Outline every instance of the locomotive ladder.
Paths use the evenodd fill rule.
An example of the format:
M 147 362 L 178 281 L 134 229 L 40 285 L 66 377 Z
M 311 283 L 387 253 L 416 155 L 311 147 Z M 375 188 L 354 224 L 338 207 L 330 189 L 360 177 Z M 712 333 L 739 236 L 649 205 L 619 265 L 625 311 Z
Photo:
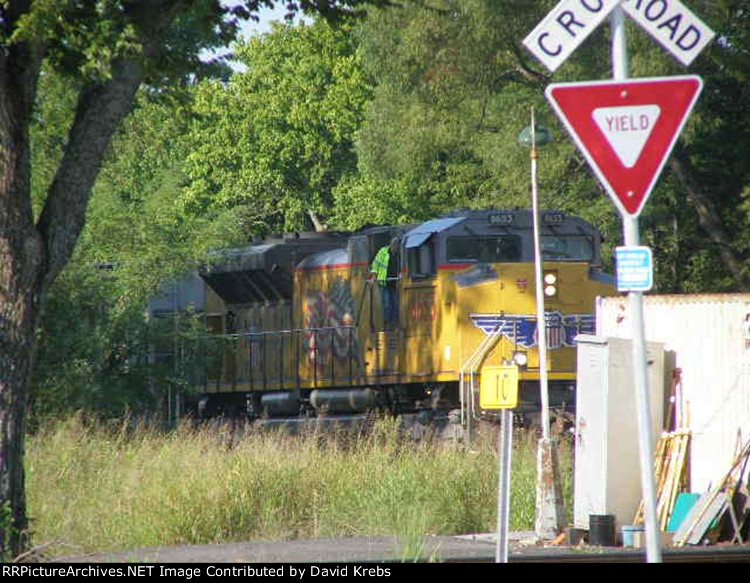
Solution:
M 471 420 L 475 415 L 475 401 L 474 397 L 475 379 L 475 375 L 488 352 L 496 345 L 501 335 L 501 326 L 499 323 L 490 333 L 486 334 L 475 350 L 462 366 L 460 373 L 459 379 L 461 411 L 461 426 L 467 428 L 467 432 L 470 437 L 471 431 Z

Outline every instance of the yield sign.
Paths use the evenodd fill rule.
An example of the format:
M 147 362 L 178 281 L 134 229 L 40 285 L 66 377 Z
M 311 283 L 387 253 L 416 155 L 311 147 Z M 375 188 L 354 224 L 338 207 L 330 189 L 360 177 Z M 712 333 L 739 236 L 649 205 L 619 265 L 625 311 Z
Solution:
M 572 136 L 599 179 L 605 187 L 622 215 L 639 215 L 696 101 L 702 87 L 701 77 L 690 76 L 551 84 L 546 90 L 546 96 Z

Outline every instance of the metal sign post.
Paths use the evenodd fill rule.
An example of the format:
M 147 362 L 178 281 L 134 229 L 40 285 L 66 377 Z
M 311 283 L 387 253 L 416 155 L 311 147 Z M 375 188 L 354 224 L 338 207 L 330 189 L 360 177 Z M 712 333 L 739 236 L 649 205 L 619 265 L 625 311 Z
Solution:
M 539 369 L 542 436 L 538 443 L 537 464 L 535 534 L 542 539 L 553 539 L 564 526 L 564 511 L 561 493 L 561 484 L 555 448 L 550 439 L 549 390 L 547 363 L 547 332 L 544 296 L 544 285 L 542 263 L 539 203 L 538 199 L 536 126 L 533 106 L 531 112 L 531 183 L 535 272 L 535 291 L 537 318 L 537 338 Z
M 593 97 L 597 109 L 591 109 L 586 120 L 578 117 L 577 121 L 566 118 L 561 101 L 554 92 L 561 87 L 549 86 L 546 94 L 583 151 L 593 169 L 612 197 L 622 217 L 624 245 L 630 249 L 639 248 L 638 216 L 702 86 L 700 79 L 695 77 L 685 83 L 681 105 L 670 103 L 666 106 L 636 99 L 633 93 L 644 87 L 617 86 L 618 100 L 606 95 Z M 613 80 L 623 82 L 629 77 L 625 25 L 625 12 L 685 65 L 689 64 L 714 36 L 713 31 L 687 9 L 679 0 L 629 1 L 582 1 L 562 0 L 524 41 L 524 45 L 553 72 L 608 14 L 612 33 L 611 53 Z M 646 529 L 647 557 L 649 562 L 661 562 L 660 536 L 656 519 L 656 501 L 650 414 L 648 402 L 648 383 L 642 293 L 630 287 L 628 292 L 633 320 L 633 365 L 639 436 L 640 467 Z M 588 140 L 600 142 L 590 151 L 581 141 L 581 130 L 585 131 Z M 638 161 L 647 162 L 648 175 L 645 182 L 638 182 L 638 175 L 644 175 Z M 684 117 L 665 124 L 662 120 L 674 113 L 677 107 Z
M 542 435 L 542 439 L 549 440 L 549 409 L 548 386 L 546 321 L 544 307 L 544 288 L 542 264 L 537 177 L 537 160 L 538 156 L 535 142 L 532 138 L 530 155 L 531 165 L 531 184 L 533 227 L 534 231 L 535 278 L 536 282 L 535 290 L 537 317 L 537 340 L 539 365 Z M 532 106 L 531 113 L 531 125 L 532 137 L 536 130 L 534 111 Z
M 518 395 L 519 375 L 517 366 L 487 366 L 482 369 L 480 385 L 480 403 L 483 409 L 494 410 L 501 410 L 501 427 L 498 444 L 499 462 L 498 482 L 497 513 L 496 563 L 508 563 L 508 538 L 510 507 L 510 484 L 513 422 L 512 409 L 518 406 Z
M 508 563 L 508 541 L 510 506 L 510 496 L 512 441 L 512 409 L 503 409 L 501 413 L 501 429 L 499 439 L 499 463 L 498 486 L 498 510 L 496 552 L 495 563 Z
M 641 481 L 646 532 L 647 561 L 651 563 L 660 563 L 662 559 L 661 546 L 661 537 L 657 520 L 656 488 L 653 467 L 654 452 L 653 451 L 648 393 L 648 385 L 647 362 L 642 293 L 630 291 L 628 295 L 633 321 L 632 329 L 633 341 L 633 367 L 635 376 L 637 419 L 639 442 Z M 621 8 L 617 7 L 611 15 L 612 39 L 612 58 L 613 78 L 624 79 L 628 77 L 627 50 L 624 14 Z M 625 246 L 640 246 L 637 215 L 621 213 Z

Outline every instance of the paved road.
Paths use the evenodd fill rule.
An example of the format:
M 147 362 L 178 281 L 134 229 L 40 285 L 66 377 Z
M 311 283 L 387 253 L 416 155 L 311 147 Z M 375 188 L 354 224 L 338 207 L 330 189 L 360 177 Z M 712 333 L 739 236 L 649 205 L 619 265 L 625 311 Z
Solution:
M 77 563 L 359 563 L 411 562 L 419 561 L 449 562 L 494 562 L 496 550 L 494 534 L 455 536 L 427 536 L 415 541 L 397 537 L 371 537 L 264 542 L 256 542 L 150 548 L 114 553 L 59 557 L 52 562 Z M 537 541 L 531 532 L 509 534 L 509 562 L 646 562 L 645 550 L 619 547 L 559 546 Z M 750 562 L 750 545 L 739 545 L 684 547 L 679 549 L 663 548 L 663 562 Z
M 494 535 L 466 535 L 462 536 L 429 536 L 413 539 L 401 537 L 366 537 L 339 539 L 323 539 L 270 542 L 256 542 L 148 548 L 115 553 L 69 556 L 56 559 L 61 562 L 92 562 L 205 563 L 240 563 L 339 562 L 352 562 L 412 561 L 416 558 L 439 561 L 454 559 L 471 561 L 495 556 L 496 546 Z M 512 533 L 509 537 L 509 548 L 517 550 L 524 546 L 534 546 L 533 533 Z

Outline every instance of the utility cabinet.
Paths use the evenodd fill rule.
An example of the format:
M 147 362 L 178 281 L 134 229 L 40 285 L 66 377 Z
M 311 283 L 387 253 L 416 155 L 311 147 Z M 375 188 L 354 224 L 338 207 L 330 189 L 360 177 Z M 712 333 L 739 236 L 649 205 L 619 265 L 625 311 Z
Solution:
M 574 488 L 574 522 L 577 527 L 589 529 L 589 515 L 613 514 L 616 518 L 616 526 L 631 525 L 642 497 L 635 381 L 632 363 L 632 345 L 631 340 L 580 334 L 577 338 L 577 368 Z M 661 434 L 664 406 L 664 352 L 662 343 L 647 343 L 647 352 L 652 448 Z

